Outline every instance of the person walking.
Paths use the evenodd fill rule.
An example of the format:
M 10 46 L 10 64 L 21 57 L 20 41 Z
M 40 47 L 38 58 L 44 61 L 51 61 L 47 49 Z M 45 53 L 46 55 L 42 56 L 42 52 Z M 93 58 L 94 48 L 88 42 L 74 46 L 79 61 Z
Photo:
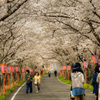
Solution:
M 99 67 L 97 65 L 95 68 L 95 73 L 93 73 L 93 78 L 92 82 L 93 88 L 93 94 L 95 94 L 96 100 L 98 100 L 98 88 L 99 86 L 97 82 L 97 78 L 99 71 Z
M 26 76 L 25 74 L 26 84 L 26 92 L 27 94 L 30 87 L 30 93 L 32 93 L 32 75 L 31 75 L 29 70 L 26 70 Z
M 51 77 L 51 73 L 52 72 L 48 71 L 48 77 Z
M 36 92 L 37 92 L 37 94 L 40 89 L 40 88 L 41 77 L 38 72 L 36 72 L 36 75 L 34 77 L 34 81 Z
M 72 95 L 74 96 L 75 100 L 84 100 L 84 78 L 83 71 L 82 71 L 80 63 L 76 63 L 73 67 L 72 74 L 71 73 L 72 85 Z
M 54 74 L 56 78 L 57 76 L 57 71 L 55 69 Z

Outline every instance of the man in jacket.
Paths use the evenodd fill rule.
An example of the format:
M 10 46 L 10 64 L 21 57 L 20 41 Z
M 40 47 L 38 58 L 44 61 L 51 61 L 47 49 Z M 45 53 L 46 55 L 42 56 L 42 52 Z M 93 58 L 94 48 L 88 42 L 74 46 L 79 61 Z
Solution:
M 26 76 L 25 74 L 26 84 L 26 92 L 27 94 L 30 87 L 30 93 L 32 93 L 32 76 L 29 71 L 30 70 L 26 70 Z

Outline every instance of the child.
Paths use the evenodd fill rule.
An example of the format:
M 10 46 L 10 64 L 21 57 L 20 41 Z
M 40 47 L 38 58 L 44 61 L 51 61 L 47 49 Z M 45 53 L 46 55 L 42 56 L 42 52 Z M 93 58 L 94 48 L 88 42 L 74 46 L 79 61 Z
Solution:
M 41 77 L 37 71 L 36 74 L 34 77 L 34 81 L 36 92 L 37 92 L 37 94 L 40 89 L 40 85 Z
M 30 93 L 32 93 L 32 76 L 29 71 L 30 70 L 26 70 L 26 76 L 25 74 L 26 82 L 26 92 L 27 94 L 30 87 Z
M 84 92 L 85 94 L 84 87 L 84 77 L 83 72 L 81 68 L 81 64 L 80 63 L 76 63 L 73 67 L 72 74 L 71 73 L 72 83 L 72 93 L 74 96 L 75 100 L 84 100 Z

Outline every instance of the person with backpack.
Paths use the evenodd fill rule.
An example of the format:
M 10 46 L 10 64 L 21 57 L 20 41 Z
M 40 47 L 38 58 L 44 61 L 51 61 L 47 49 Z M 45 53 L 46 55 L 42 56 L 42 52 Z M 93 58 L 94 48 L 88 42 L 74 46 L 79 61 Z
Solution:
M 30 93 L 32 93 L 32 75 L 31 75 L 29 70 L 26 70 L 26 76 L 25 74 L 26 84 L 26 92 L 27 94 L 30 87 Z
M 97 65 L 95 68 L 95 73 L 93 73 L 93 78 L 92 82 L 93 88 L 93 94 L 95 94 L 96 100 L 98 100 L 98 88 L 99 86 L 97 82 L 97 78 L 99 71 L 99 67 Z
M 72 74 L 71 73 L 72 85 L 72 95 L 74 96 L 75 100 L 84 100 L 84 78 L 83 71 L 82 71 L 80 63 L 76 63 L 73 67 Z

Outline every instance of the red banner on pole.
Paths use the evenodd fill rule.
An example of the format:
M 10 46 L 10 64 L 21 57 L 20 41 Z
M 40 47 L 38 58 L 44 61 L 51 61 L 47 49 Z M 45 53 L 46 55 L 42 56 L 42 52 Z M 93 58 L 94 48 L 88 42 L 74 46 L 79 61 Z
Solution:
M 69 66 L 71 65 L 67 66 L 69 72 L 71 70 L 71 66 Z
M 11 67 L 12 71 L 13 74 L 14 72 L 14 67 Z
M 38 72 L 38 69 L 35 69 L 35 72 Z M 42 68 L 41 70 L 43 70 Z
M 94 64 L 98 64 L 99 62 L 99 55 L 92 55 L 92 57 Z
M 84 68 L 88 68 L 89 62 L 87 61 L 83 61 L 84 67 Z
M 64 66 L 62 66 L 62 70 L 64 70 Z
M 29 70 L 31 74 L 31 69 L 29 69 Z
M 44 68 L 42 68 L 42 71 L 44 71 Z
M 7 65 L 5 64 L 1 64 L 1 71 L 3 74 L 7 72 Z
M 20 72 L 20 67 L 16 67 L 16 72 Z
M 16 72 L 18 72 L 18 67 L 16 67 Z
M 7 68 L 7 73 L 10 74 L 11 72 L 11 67 L 9 65 Z
M 32 68 L 30 72 L 31 72 L 32 74 L 33 70 Z
M 63 70 L 66 70 L 66 66 L 64 66 Z
M 25 68 L 22 68 L 22 72 L 25 72 Z

